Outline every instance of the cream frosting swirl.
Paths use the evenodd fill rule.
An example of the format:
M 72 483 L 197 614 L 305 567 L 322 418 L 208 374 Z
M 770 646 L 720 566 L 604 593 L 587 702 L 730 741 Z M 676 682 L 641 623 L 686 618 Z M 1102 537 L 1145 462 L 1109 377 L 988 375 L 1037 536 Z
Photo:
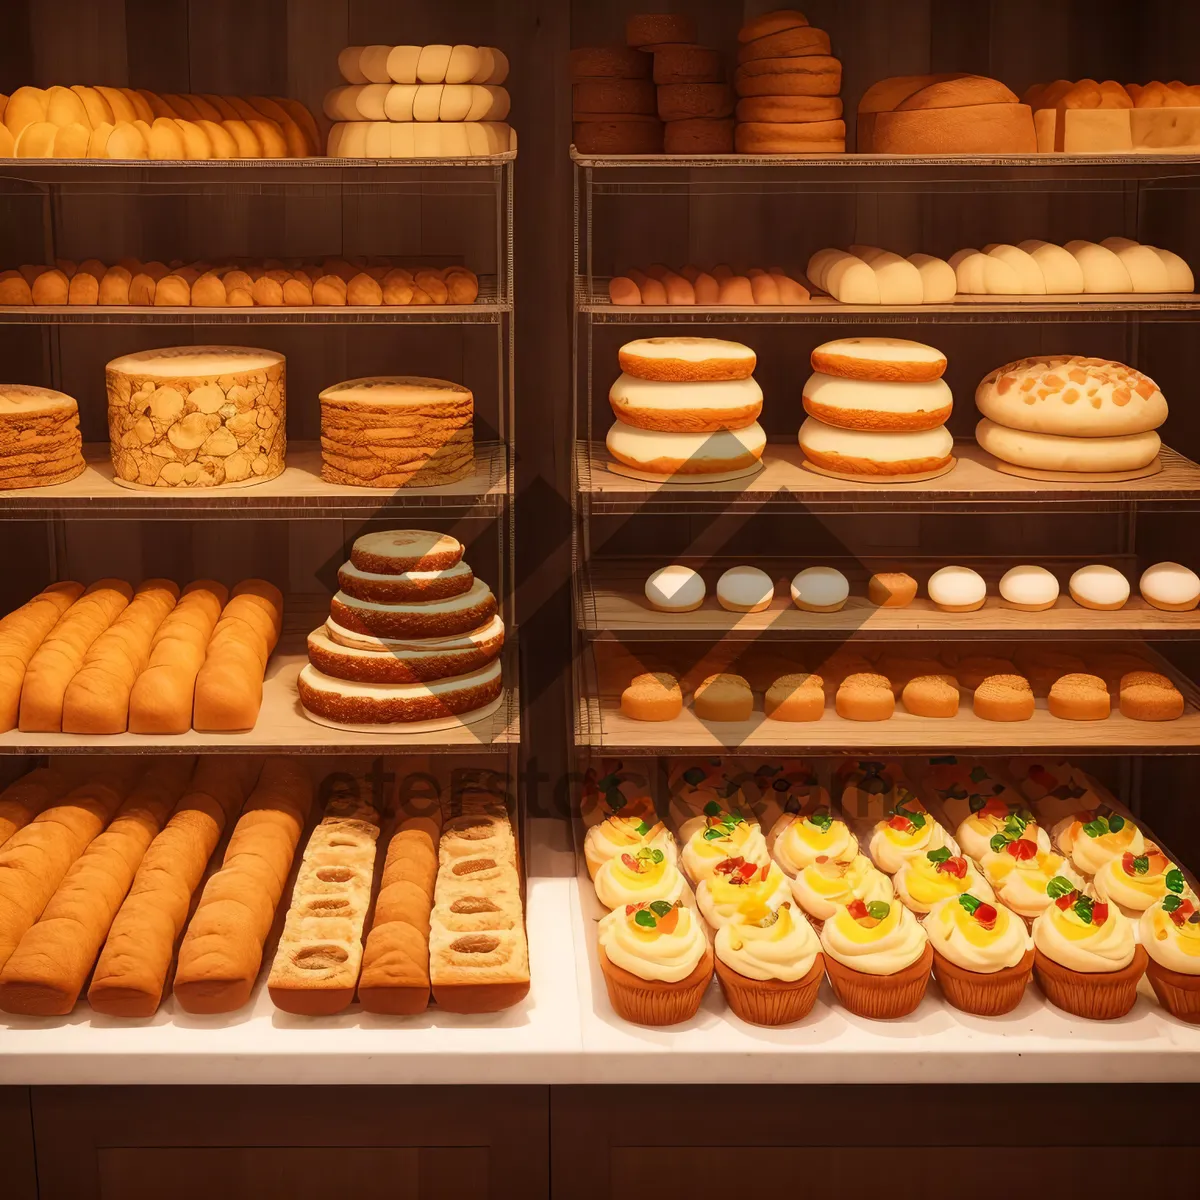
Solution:
M 937 902 L 924 922 L 924 928 L 936 953 L 965 970 L 988 975 L 1018 965 L 1034 944 L 1024 921 L 1002 905 L 994 904 L 973 891 L 962 896 L 948 897 Z
M 871 858 L 879 869 L 890 875 L 894 875 L 906 859 L 946 847 L 959 854 L 959 848 L 947 831 L 930 815 L 920 807 L 910 803 L 899 807 L 893 815 L 875 825 L 869 844 Z
M 697 890 L 697 902 L 701 912 L 710 926 L 717 928 L 733 923 L 753 924 L 765 919 L 790 897 L 789 881 L 775 863 L 760 865 L 730 858 L 722 865 L 723 869 L 701 882 Z
M 1029 813 L 1019 808 L 1012 808 L 997 801 L 991 801 L 983 810 L 969 814 L 957 827 L 955 837 L 964 853 L 979 862 L 986 854 L 995 851 L 992 841 L 998 838 L 1009 840 L 1021 838 L 1034 842 L 1040 851 L 1049 852 L 1052 848 L 1048 832 L 1032 819 Z
M 892 975 L 915 963 L 924 952 L 927 942 L 925 931 L 909 910 L 897 903 L 878 902 L 866 910 L 866 916 L 856 917 L 856 910 L 867 907 L 857 903 L 849 908 L 842 908 L 824 924 L 821 935 L 822 950 L 838 962 L 854 970 L 871 975 Z
M 663 823 L 638 816 L 611 816 L 588 830 L 585 836 L 585 856 L 592 878 L 603 864 L 618 855 L 645 847 L 659 850 L 674 862 L 677 857 L 677 847 L 674 839 Z
M 1200 975 L 1200 907 L 1195 896 L 1189 893 L 1182 896 L 1173 894 L 1155 902 L 1141 916 L 1138 925 L 1139 940 L 1152 960 L 1167 970 L 1190 976 Z
M 909 858 L 904 861 L 892 880 L 897 895 L 909 909 L 918 914 L 928 913 L 939 901 L 969 892 L 989 903 L 995 899 L 992 889 L 975 864 L 964 856 L 954 856 L 945 848 Z
M 686 841 L 681 856 L 682 865 L 694 884 L 711 877 L 721 863 L 730 858 L 740 858 L 763 866 L 770 861 L 765 838 L 759 826 L 746 820 L 738 814 L 723 810 L 711 811 L 705 813 L 703 824 L 695 828 Z
M 1034 946 L 1050 959 L 1069 970 L 1090 974 L 1114 972 L 1125 968 L 1132 962 L 1135 951 L 1134 925 L 1114 905 L 1088 897 L 1076 890 L 1054 897 L 1054 901 L 1033 923 Z
M 840 862 L 849 862 L 859 851 L 857 839 L 844 822 L 834 819 L 826 812 L 817 812 L 812 814 L 802 815 L 791 813 L 781 816 L 771 831 L 772 851 L 775 860 L 788 875 L 793 877 L 821 856 Z
M 1054 828 L 1054 841 L 1061 852 L 1069 857 L 1074 867 L 1087 876 L 1096 875 L 1106 862 L 1127 852 L 1139 855 L 1145 851 L 1144 837 L 1134 822 L 1115 813 L 1084 813 L 1062 819 Z
M 984 856 L 981 865 L 984 874 L 1001 902 L 1025 918 L 1034 919 L 1052 903 L 1047 891 L 1050 881 L 1058 875 L 1069 880 L 1073 886 L 1082 887 L 1082 880 L 1061 855 L 1037 850 L 1029 857 L 1019 857 L 1011 851 L 1015 843 L 998 853 L 990 852 Z M 1027 853 L 1017 846 L 1019 853 Z
M 672 904 L 681 898 L 684 886 L 684 880 L 673 860 L 662 852 L 651 847 L 643 847 L 635 852 L 624 852 L 606 861 L 597 872 L 594 881 L 597 897 L 610 910 L 626 905 L 662 900 Z
M 647 905 L 634 905 L 614 910 L 599 922 L 599 940 L 601 948 L 613 964 L 644 980 L 674 983 L 684 980 L 694 971 L 708 950 L 708 938 L 696 913 L 683 905 L 663 906 L 657 911 Z
M 792 895 L 801 908 L 814 919 L 824 921 L 834 916 L 839 909 L 857 900 L 891 902 L 894 896 L 893 882 L 875 867 L 865 855 L 859 854 L 844 865 L 831 859 L 815 862 L 804 868 L 791 882 Z
M 818 938 L 806 919 L 785 901 L 771 918 L 760 924 L 728 924 L 721 927 L 715 936 L 715 953 L 720 961 L 741 976 L 762 981 L 771 980 L 794 982 L 807 976 L 812 969 L 820 948 Z
M 1102 899 L 1115 903 L 1125 915 L 1135 919 L 1170 892 L 1183 891 L 1184 880 L 1177 867 L 1157 848 L 1147 843 L 1144 854 L 1136 855 L 1130 852 L 1109 860 L 1097 873 L 1093 881 L 1094 892 Z

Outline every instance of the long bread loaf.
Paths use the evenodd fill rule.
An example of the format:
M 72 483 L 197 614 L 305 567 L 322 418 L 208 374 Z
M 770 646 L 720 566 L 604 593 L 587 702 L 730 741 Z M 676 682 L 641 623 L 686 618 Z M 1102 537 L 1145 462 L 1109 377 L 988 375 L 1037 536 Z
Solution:
M 214 629 L 228 597 L 228 591 L 221 583 L 199 579 L 186 587 L 179 601 L 154 634 L 147 664 L 136 680 L 130 693 L 128 729 L 134 733 L 182 734 L 191 728 L 195 683 Z
M 13 783 L 0 794 L 0 846 L 6 844 L 13 834 L 27 825 L 46 808 L 61 799 L 78 781 L 76 772 L 66 768 L 59 763 L 53 763 L 49 766 L 36 768 Z
M 312 803 L 313 787 L 310 770 L 303 760 L 270 758 L 231 836 L 221 868 L 208 881 L 180 948 L 173 990 L 180 1005 L 188 1012 L 209 1014 L 234 1011 L 248 1002 L 262 963 L 263 946 L 270 931 Z
M 71 581 L 52 585 L 21 607 L 0 620 L 0 732 L 6 732 L 16 727 L 22 686 L 29 662 L 40 645 L 64 614 L 83 594 L 83 585 Z
M 128 605 L 133 593 L 129 584 L 121 580 L 107 579 L 93 584 L 64 614 L 30 659 L 22 686 L 19 721 L 21 731 L 54 732 L 61 730 L 63 701 L 68 685 L 82 665 L 88 649 Z
M 62 730 L 68 733 L 113 734 L 124 732 L 127 726 L 130 694 L 135 681 L 148 661 L 154 635 L 179 599 L 179 587 L 170 580 L 152 579 L 143 582 L 136 591 L 130 604 L 90 647 L 79 670 L 67 687 L 63 703 Z
M 192 773 L 193 759 L 173 756 L 153 761 L 129 794 L 106 830 L 98 835 L 74 862 L 35 925 L 27 931 L 0 973 L 0 1010 L 27 1015 L 67 1015 L 73 1008 L 121 903 L 148 848 L 184 792 Z
M 201 759 L 188 790 L 161 833 L 154 839 L 142 860 L 128 894 L 113 922 L 87 994 L 93 1009 L 111 1016 L 139 1017 L 153 1015 L 161 1002 L 178 941 L 183 931 L 193 895 L 225 827 L 241 807 L 256 782 L 263 760 L 221 756 Z

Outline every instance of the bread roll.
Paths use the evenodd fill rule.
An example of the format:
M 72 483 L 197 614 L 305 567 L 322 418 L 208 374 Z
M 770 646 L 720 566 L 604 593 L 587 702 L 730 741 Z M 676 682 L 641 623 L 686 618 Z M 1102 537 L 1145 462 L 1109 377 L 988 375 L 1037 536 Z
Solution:
M 304 130 L 291 114 L 278 102 L 268 97 L 258 96 L 247 97 L 247 102 L 264 117 L 275 122 L 281 128 L 286 144 L 288 157 L 300 158 L 318 152 L 315 144 L 310 148 Z
M 201 126 L 193 121 L 184 119 L 176 119 L 175 124 L 180 131 L 183 143 L 184 157 L 188 160 L 208 160 L 214 157 L 211 143 L 207 134 Z
M 345 306 L 347 302 L 347 285 L 338 275 L 328 274 L 318 278 L 313 285 L 313 301 L 314 305 L 333 306 Z
M 314 302 L 313 297 L 312 284 L 306 279 L 289 279 L 283 284 L 282 291 L 283 305 L 290 307 L 312 306 Z
M 383 303 L 382 288 L 378 282 L 366 273 L 358 273 L 346 284 L 346 304 L 353 306 L 377 306 Z
M 97 300 L 98 305 L 128 305 L 130 301 L 130 289 L 132 277 L 128 269 L 121 266 L 114 266 L 109 268 L 99 282 Z
M 34 280 L 31 289 L 32 302 L 36 305 L 64 305 L 68 303 L 70 281 L 62 271 L 56 268 L 45 271 Z
M 106 144 L 106 155 L 111 160 L 144 160 L 149 158 L 149 147 L 142 128 L 139 124 L 131 122 L 119 122 L 115 127 Z
M 54 144 L 60 127 L 48 122 L 38 122 L 26 126 L 15 139 L 13 147 L 13 156 L 19 158 L 50 158 L 54 156 Z
M 30 285 L 17 271 L 6 271 L 0 274 L 0 304 L 7 306 L 31 305 L 33 303 Z
M 61 760 L 51 762 L 50 766 L 38 767 L 15 781 L 0 793 L 0 848 L 14 835 L 28 824 L 50 805 L 55 803 L 75 785 L 76 773 L 68 769 Z
M 45 91 L 37 87 L 24 86 L 16 89 L 9 98 L 4 110 L 3 119 L 5 125 L 15 140 L 28 125 L 47 121 L 48 97 Z
M 62 159 L 83 159 L 88 157 L 91 134 L 90 127 L 80 121 L 72 124 L 60 127 L 53 143 L 53 156 Z
M 94 127 L 90 136 L 86 154 L 87 158 L 104 159 L 108 157 L 108 144 L 115 127 L 110 123 L 103 123 Z
M 30 660 L 46 638 L 65 614 L 84 593 L 83 585 L 71 582 L 63 582 L 51 585 L 24 605 L 0 620 L 0 732 L 6 732 L 16 727 L 22 686 Z
M 109 118 L 115 126 L 122 122 L 131 123 L 137 118 L 137 114 L 132 105 L 120 89 L 102 86 L 97 86 L 94 90 L 98 95 L 108 106 L 113 115 Z

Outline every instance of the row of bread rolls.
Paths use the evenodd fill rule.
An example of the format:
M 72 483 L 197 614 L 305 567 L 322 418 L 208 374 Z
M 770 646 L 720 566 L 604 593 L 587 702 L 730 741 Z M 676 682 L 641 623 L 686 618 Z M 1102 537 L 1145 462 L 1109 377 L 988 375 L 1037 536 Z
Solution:
M 505 54 L 495 47 L 435 44 L 426 46 L 398 46 L 376 45 L 346 47 L 338 54 L 338 68 L 346 82 L 354 85 L 397 83 L 403 84 L 430 83 L 497 85 L 508 79 L 509 63 Z
M 502 87 L 493 85 L 437 84 L 379 84 L 349 85 L 333 89 L 323 100 L 324 114 L 334 121 L 448 122 L 504 121 L 509 115 L 511 104 L 509 93 Z
M 810 297 L 806 288 L 778 267 L 749 269 L 742 275 L 726 264 L 719 264 L 707 272 L 689 263 L 676 271 L 662 264 L 653 264 L 644 271 L 633 268 L 609 281 L 609 296 L 614 305 L 797 305 L 807 303 Z
M 356 121 L 337 122 L 330 130 L 326 150 L 330 157 L 391 159 L 477 157 L 506 153 L 517 148 L 515 131 L 504 121 Z
M 0 305 L 111 305 L 219 307 L 228 306 L 350 306 L 471 304 L 479 292 L 478 277 L 466 267 L 405 267 L 377 260 L 326 259 L 321 263 L 285 267 L 278 259 L 252 264 L 238 262 L 173 264 L 128 258 L 109 267 L 93 258 L 78 264 L 59 259 L 54 267 L 24 264 L 16 270 L 0 272 Z
M 832 248 L 819 251 L 808 261 L 807 272 L 810 282 L 842 303 L 866 305 L 882 304 L 893 305 L 943 304 L 954 300 L 956 289 L 954 270 L 944 260 L 925 254 L 914 254 L 904 258 L 897 254 L 871 246 L 852 245 L 848 252 Z

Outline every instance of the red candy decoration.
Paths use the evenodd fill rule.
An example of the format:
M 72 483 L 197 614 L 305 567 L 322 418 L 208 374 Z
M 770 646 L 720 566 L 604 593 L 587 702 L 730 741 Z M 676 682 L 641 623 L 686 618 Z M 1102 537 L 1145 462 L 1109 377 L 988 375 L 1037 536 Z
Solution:
M 958 856 L 954 856 L 937 864 L 937 871 L 947 873 L 960 880 L 966 878 L 968 867 L 965 858 Z
M 888 821 L 888 826 L 893 829 L 900 832 L 910 832 L 914 827 L 912 821 L 908 818 L 902 815 L 897 814 Z
M 985 929 L 990 930 L 994 927 L 998 918 L 998 913 L 995 907 L 986 903 L 980 903 L 976 909 L 974 914 L 976 919 Z
M 1102 902 L 1097 902 L 1093 904 L 1091 912 L 1091 923 L 1096 926 L 1101 926 L 1106 922 L 1109 912 L 1109 904 Z
M 1037 852 L 1037 844 L 1033 841 L 1020 837 L 1009 842 L 1006 847 L 1006 852 L 1019 861 L 1024 861 L 1036 858 Z
M 1078 895 L 1078 891 L 1073 891 L 1065 895 L 1056 898 L 1055 903 L 1061 910 L 1066 911 L 1070 909 L 1074 903 Z
M 861 899 L 856 899 L 847 906 L 847 910 L 850 916 L 856 920 L 862 920 L 868 916 L 868 910 L 865 902 Z

